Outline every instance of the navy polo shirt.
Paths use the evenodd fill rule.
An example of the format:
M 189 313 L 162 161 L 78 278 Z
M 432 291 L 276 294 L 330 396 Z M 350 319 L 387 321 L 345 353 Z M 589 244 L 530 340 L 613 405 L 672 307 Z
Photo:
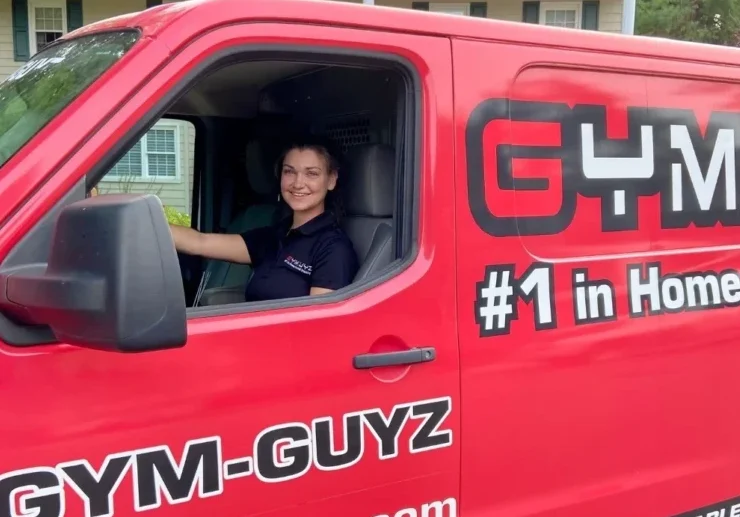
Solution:
M 359 267 L 357 258 L 351 241 L 338 225 L 335 216 L 330 212 L 326 211 L 297 228 L 291 229 L 291 217 L 272 225 L 245 232 L 242 236 L 247 247 L 254 272 L 245 292 L 246 302 L 298 297 L 309 295 L 311 287 L 316 287 L 337 290 L 351 283 Z

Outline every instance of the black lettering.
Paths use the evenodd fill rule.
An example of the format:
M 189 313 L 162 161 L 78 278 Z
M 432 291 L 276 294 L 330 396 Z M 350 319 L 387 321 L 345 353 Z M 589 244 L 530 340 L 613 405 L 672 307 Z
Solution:
M 247 476 L 253 474 L 252 463 L 252 459 L 248 457 L 246 458 L 239 458 L 225 462 L 225 479 L 232 479 Z
M 344 432 L 344 451 L 339 453 L 334 452 L 333 421 L 331 417 L 316 419 L 313 423 L 314 445 L 314 462 L 319 470 L 334 470 L 351 466 L 357 463 L 363 454 L 364 444 L 364 438 L 361 413 L 345 415 L 343 424 Z
M 577 157 L 570 153 L 564 153 L 564 147 L 500 145 L 496 146 L 498 187 L 503 190 L 536 191 L 549 189 L 549 181 L 545 178 L 514 178 L 512 160 L 516 158 L 553 159 L 562 159 L 564 172 L 562 205 L 558 213 L 552 216 L 512 217 L 500 217 L 491 212 L 486 202 L 486 194 L 484 163 L 483 136 L 486 126 L 495 121 L 552 122 L 561 123 L 570 116 L 570 108 L 565 104 L 542 102 L 511 101 L 507 99 L 488 99 L 479 104 L 472 112 L 466 126 L 466 150 L 469 204 L 473 217 L 480 228 L 488 234 L 498 237 L 521 235 L 556 234 L 566 229 L 574 217 L 576 206 L 576 191 L 569 182 L 565 181 L 565 169 L 572 166 Z
M 254 452 L 254 458 L 256 473 L 259 479 L 265 482 L 278 482 L 298 478 L 307 472 L 311 464 L 311 436 L 309 428 L 305 425 L 300 423 L 293 423 L 272 427 L 262 431 L 255 441 Z
M 84 501 L 86 517 L 111 517 L 114 513 L 113 501 L 115 492 L 130 464 L 131 455 L 127 454 L 122 456 L 110 456 L 106 458 L 99 474 L 93 469 L 87 460 L 82 460 L 59 465 L 58 468 L 62 470 L 70 485 Z
M 411 452 L 418 452 L 440 448 L 448 446 L 452 443 L 452 430 L 438 431 L 439 427 L 451 411 L 451 399 L 448 397 L 445 398 L 417 403 L 412 406 L 411 417 L 416 419 L 425 416 L 424 420 L 412 437 L 411 440 Z
M 17 514 L 13 511 L 13 499 L 15 490 L 28 489 L 30 493 L 21 495 L 19 502 L 21 515 L 33 515 L 37 517 L 61 517 L 65 512 L 65 503 L 62 483 L 54 469 L 44 467 L 11 472 L 0 476 L 0 517 L 10 517 Z
M 662 229 L 685 228 L 691 225 L 708 228 L 720 223 L 725 226 L 740 226 L 739 196 L 740 182 L 735 176 L 740 154 L 740 113 L 712 112 L 706 131 L 702 131 L 692 110 L 682 109 L 650 108 L 646 106 L 627 107 L 628 138 L 611 140 L 607 135 L 606 105 L 576 105 L 572 109 L 562 103 L 519 101 L 498 98 L 484 100 L 471 113 L 466 129 L 468 200 L 473 218 L 482 230 L 493 236 L 536 235 L 552 235 L 563 231 L 570 225 L 575 215 L 578 195 L 601 199 L 602 230 L 606 232 L 638 229 L 638 201 L 640 197 L 660 194 Z M 483 137 L 486 126 L 493 121 L 557 123 L 561 125 L 561 146 L 525 146 L 495 143 L 496 163 L 495 179 L 500 190 L 534 191 L 550 189 L 548 180 L 541 178 L 514 178 L 511 161 L 519 158 L 561 160 L 563 193 L 560 209 L 553 216 L 529 216 L 525 213 L 502 218 L 493 214 L 486 202 Z
M 168 446 L 136 453 L 134 467 L 134 476 L 137 511 L 159 507 L 161 503 L 161 492 L 163 492 L 169 503 L 174 504 L 191 500 L 194 496 L 196 485 L 199 489 L 199 494 L 201 498 L 217 495 L 222 492 L 221 447 L 219 438 L 193 441 L 186 444 L 180 466 L 176 464 Z
M 674 516 L 676 517 L 734 517 L 740 515 L 740 497 L 736 497 L 724 501 L 699 508 Z
M 379 448 L 379 459 L 395 458 L 398 454 L 398 439 L 402 428 L 408 417 L 410 409 L 408 405 L 394 407 L 389 422 L 385 417 L 383 413 L 377 409 L 365 412 L 363 416 L 369 428 L 378 442 Z

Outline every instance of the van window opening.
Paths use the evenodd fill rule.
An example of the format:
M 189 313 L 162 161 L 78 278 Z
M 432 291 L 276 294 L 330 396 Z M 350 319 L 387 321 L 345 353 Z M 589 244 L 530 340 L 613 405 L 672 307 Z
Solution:
M 33 58 L 0 84 L 0 168 L 4 164 L 81 93 L 127 53 L 139 39 L 139 32 L 128 30 L 93 34 L 57 43 L 36 54 Z
M 161 200 L 170 223 L 194 228 L 202 232 L 235 234 L 274 224 L 286 215 L 286 203 L 280 199 L 280 165 L 276 162 L 293 135 L 315 135 L 331 143 L 341 154 L 336 204 L 332 204 L 331 211 L 339 210 L 341 228 L 351 240 L 360 267 L 352 283 L 344 291 L 384 275 L 410 255 L 404 211 L 412 211 L 405 179 L 412 171 L 399 166 L 404 152 L 414 146 L 408 139 L 414 133 L 403 114 L 408 102 L 407 82 L 396 67 L 335 64 L 301 56 L 298 60 L 279 59 L 232 62 L 197 80 L 159 119 L 148 121 L 145 135 L 127 144 L 110 167 L 97 176 L 88 175 L 87 184 L 94 196 L 125 192 L 156 194 Z M 229 310 L 245 310 L 264 303 L 245 303 L 245 289 L 255 275 L 253 266 L 178 253 L 190 315 L 213 313 L 214 307 L 232 306 Z M 303 265 L 302 261 L 291 256 L 291 263 Z

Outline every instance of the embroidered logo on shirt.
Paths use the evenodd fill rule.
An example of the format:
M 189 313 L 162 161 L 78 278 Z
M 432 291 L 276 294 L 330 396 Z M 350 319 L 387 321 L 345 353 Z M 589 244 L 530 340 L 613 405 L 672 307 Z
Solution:
M 296 270 L 306 275 L 311 275 L 312 271 L 312 266 L 304 263 L 296 259 L 289 255 L 284 261 L 287 265 Z

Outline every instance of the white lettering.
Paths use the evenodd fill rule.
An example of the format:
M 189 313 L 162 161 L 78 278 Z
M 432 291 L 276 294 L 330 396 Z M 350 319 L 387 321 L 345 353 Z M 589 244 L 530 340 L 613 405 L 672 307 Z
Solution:
M 676 278 L 668 278 L 662 282 L 661 289 L 661 293 L 663 298 L 663 302 L 666 308 L 673 310 L 680 309 L 684 304 L 684 298 L 683 285 L 680 279 Z
M 732 304 L 740 302 L 740 275 L 728 273 L 721 277 L 722 297 L 727 300 L 727 302 Z M 740 515 L 740 510 L 738 510 L 738 515 Z
M 640 269 L 636 268 L 630 269 L 629 273 L 630 301 L 630 313 L 642 313 L 643 299 L 645 296 L 649 296 L 650 311 L 658 311 L 660 307 L 660 298 L 658 286 L 659 278 L 659 271 L 657 267 L 650 267 L 648 270 L 649 277 L 647 282 L 643 283 L 640 278 Z
M 687 127 L 683 126 L 672 125 L 670 129 L 671 139 L 671 147 L 681 151 L 694 192 L 701 211 L 709 211 L 719 180 L 720 171 L 724 162 L 725 188 L 725 210 L 736 210 L 735 171 L 735 145 L 734 131 L 730 129 L 719 129 L 707 172 L 704 178 Z M 683 211 L 683 184 L 682 165 L 678 163 L 672 163 L 672 207 L 674 212 Z
M 659 265 L 650 265 L 646 267 L 640 266 L 629 266 L 628 273 L 630 312 L 631 316 L 644 315 L 646 301 L 648 306 L 648 313 L 657 313 L 663 310 L 671 312 L 679 312 L 687 310 L 706 309 L 734 306 L 740 304 L 740 275 L 737 271 L 727 270 L 719 273 L 711 272 L 661 276 Z
M 379 514 L 374 517 L 457 517 L 457 506 L 455 498 L 448 498 L 442 501 L 437 501 L 423 504 L 420 509 L 413 508 L 404 508 L 390 514 Z
M 421 517 L 441 517 L 445 516 L 450 517 L 457 517 L 456 499 L 453 498 L 449 498 L 441 502 L 438 501 L 422 505 L 421 512 Z M 447 513 L 443 512 L 447 507 Z
M 654 172 L 653 130 L 652 126 L 641 126 L 642 157 L 596 157 L 594 147 L 593 124 L 581 124 L 582 146 L 582 155 L 583 171 L 586 178 L 591 179 L 650 179 Z
M 711 287 L 712 296 L 712 300 L 719 300 L 720 296 L 718 279 L 710 274 L 705 276 L 695 276 L 686 278 L 686 285 L 688 293 L 688 307 L 705 306 L 709 304 L 709 287 Z M 697 292 L 699 297 L 698 304 L 696 298 Z
M 581 136 L 582 164 L 584 176 L 588 179 L 650 179 L 654 173 L 654 159 L 653 130 L 652 126 L 641 126 L 642 156 L 634 157 L 596 157 L 593 130 L 593 124 L 581 124 Z M 615 215 L 624 215 L 626 211 L 624 190 L 615 190 L 613 200 L 613 211 Z

